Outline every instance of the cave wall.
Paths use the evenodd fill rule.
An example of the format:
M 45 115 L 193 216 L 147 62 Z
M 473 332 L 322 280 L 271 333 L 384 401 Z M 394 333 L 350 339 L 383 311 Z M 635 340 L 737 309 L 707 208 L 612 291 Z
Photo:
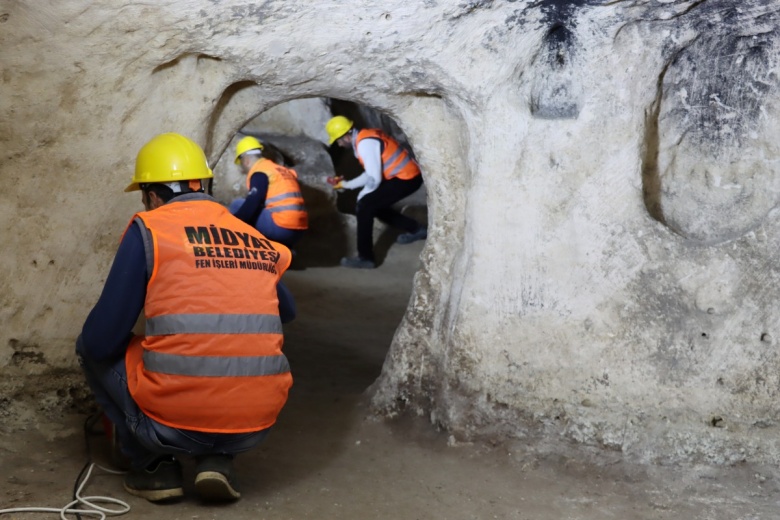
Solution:
M 406 134 L 427 175 L 430 232 L 411 304 L 372 392 L 375 410 L 389 415 L 412 409 L 461 438 L 554 436 L 615 449 L 646 460 L 779 461 L 777 400 L 780 388 L 777 318 L 778 265 L 777 83 L 779 2 L 710 0 L 600 1 L 595 0 L 366 2 L 362 6 L 283 0 L 92 3 L 0 1 L 0 177 L 5 185 L 0 201 L 5 230 L 2 250 L 0 368 L 4 384 L 35 374 L 74 367 L 73 340 L 98 295 L 123 228 L 140 203 L 136 195 L 123 194 L 138 148 L 157 132 L 179 131 L 202 143 L 213 165 L 245 122 L 292 98 L 329 97 L 365 104 L 389 114 Z

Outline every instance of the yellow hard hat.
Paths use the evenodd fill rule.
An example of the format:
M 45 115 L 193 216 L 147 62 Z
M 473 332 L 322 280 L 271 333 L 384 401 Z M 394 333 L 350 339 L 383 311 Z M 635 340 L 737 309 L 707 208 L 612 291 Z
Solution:
M 328 121 L 325 128 L 329 136 L 329 144 L 333 144 L 337 140 L 346 134 L 353 126 L 353 122 L 344 116 L 335 116 Z
M 235 163 L 239 164 L 240 160 L 240 156 L 246 152 L 252 150 L 258 150 L 262 151 L 264 147 L 259 140 L 254 137 L 250 136 L 246 136 L 240 140 L 237 144 L 236 148 Z
M 160 183 L 213 178 L 213 174 L 207 163 L 206 157 L 200 146 L 188 138 L 176 133 L 164 133 L 156 136 L 143 146 L 136 157 L 135 172 L 131 184 L 125 188 L 125 192 L 140 190 L 139 184 L 146 183 Z

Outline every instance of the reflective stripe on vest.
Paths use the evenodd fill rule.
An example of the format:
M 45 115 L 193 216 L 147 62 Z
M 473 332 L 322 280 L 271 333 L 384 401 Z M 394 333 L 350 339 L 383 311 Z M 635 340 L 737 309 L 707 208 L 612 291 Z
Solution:
M 171 314 L 146 318 L 146 336 L 160 336 L 174 334 L 282 334 L 282 324 L 279 316 L 269 315 L 238 314 L 222 315 L 218 314 Z
M 167 354 L 145 350 L 143 356 L 145 370 L 165 374 L 198 377 L 247 377 L 266 376 L 286 373 L 290 371 L 288 360 L 284 355 L 268 356 L 243 356 L 233 357 L 211 356 L 186 356 Z
M 399 146 L 395 153 L 388 158 L 387 160 L 383 162 L 383 171 L 386 177 L 387 178 L 391 178 L 397 175 L 411 160 L 408 154 L 408 152 Z M 392 163 L 402 155 L 404 156 L 403 160 L 397 165 L 391 168 Z
M 302 192 L 289 192 L 287 193 L 283 193 L 279 195 L 266 199 L 266 204 L 280 201 L 289 198 L 302 198 Z

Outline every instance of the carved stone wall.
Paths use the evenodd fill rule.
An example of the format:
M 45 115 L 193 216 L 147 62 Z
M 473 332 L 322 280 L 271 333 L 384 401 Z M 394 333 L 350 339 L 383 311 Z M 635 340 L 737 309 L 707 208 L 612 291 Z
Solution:
M 61 2 L 45 4 L 0 0 L 0 178 L 4 182 L 0 211 L 6 229 L 2 248 L 0 372 L 6 380 L 74 365 L 71 344 L 98 294 L 121 232 L 139 201 L 123 193 L 137 149 L 157 132 L 178 131 L 198 140 L 216 162 L 237 130 L 263 111 L 294 98 L 331 97 L 369 105 L 393 117 L 407 136 L 427 174 L 430 232 L 412 301 L 373 393 L 375 408 L 386 413 L 413 409 L 461 437 L 554 435 L 609 447 L 647 460 L 779 461 L 777 400 L 780 393 L 778 342 L 778 120 L 778 1 L 769 0 L 644 0 L 440 1 L 339 4 L 281 0 L 94 3 Z

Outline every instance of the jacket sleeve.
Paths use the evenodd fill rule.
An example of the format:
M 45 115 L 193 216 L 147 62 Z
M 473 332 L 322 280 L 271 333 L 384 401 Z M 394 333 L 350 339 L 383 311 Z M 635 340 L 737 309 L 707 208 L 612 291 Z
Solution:
M 365 170 L 362 174 L 354 179 L 342 182 L 342 187 L 349 189 L 362 188 L 360 195 L 364 195 L 374 191 L 380 184 L 382 180 L 381 143 L 378 139 L 371 138 L 361 139 L 357 147 L 357 153 L 362 161 L 364 166 Z
M 147 273 L 145 253 L 141 233 L 137 224 L 133 223 L 128 229 L 120 244 L 100 297 L 84 323 L 81 334 L 77 341 L 77 352 L 83 356 L 96 361 L 114 361 L 124 356 L 127 345 L 132 335 L 132 330 L 144 305 L 146 295 Z
M 280 281 L 277 283 L 277 294 L 279 302 L 279 310 L 282 323 L 287 323 L 295 319 L 296 315 L 296 305 L 293 296 L 287 287 Z
M 251 177 L 250 184 L 250 190 L 244 202 L 236 212 L 235 216 L 249 225 L 254 226 L 257 219 L 264 206 L 267 195 L 269 184 L 268 176 L 260 172 L 258 172 Z

